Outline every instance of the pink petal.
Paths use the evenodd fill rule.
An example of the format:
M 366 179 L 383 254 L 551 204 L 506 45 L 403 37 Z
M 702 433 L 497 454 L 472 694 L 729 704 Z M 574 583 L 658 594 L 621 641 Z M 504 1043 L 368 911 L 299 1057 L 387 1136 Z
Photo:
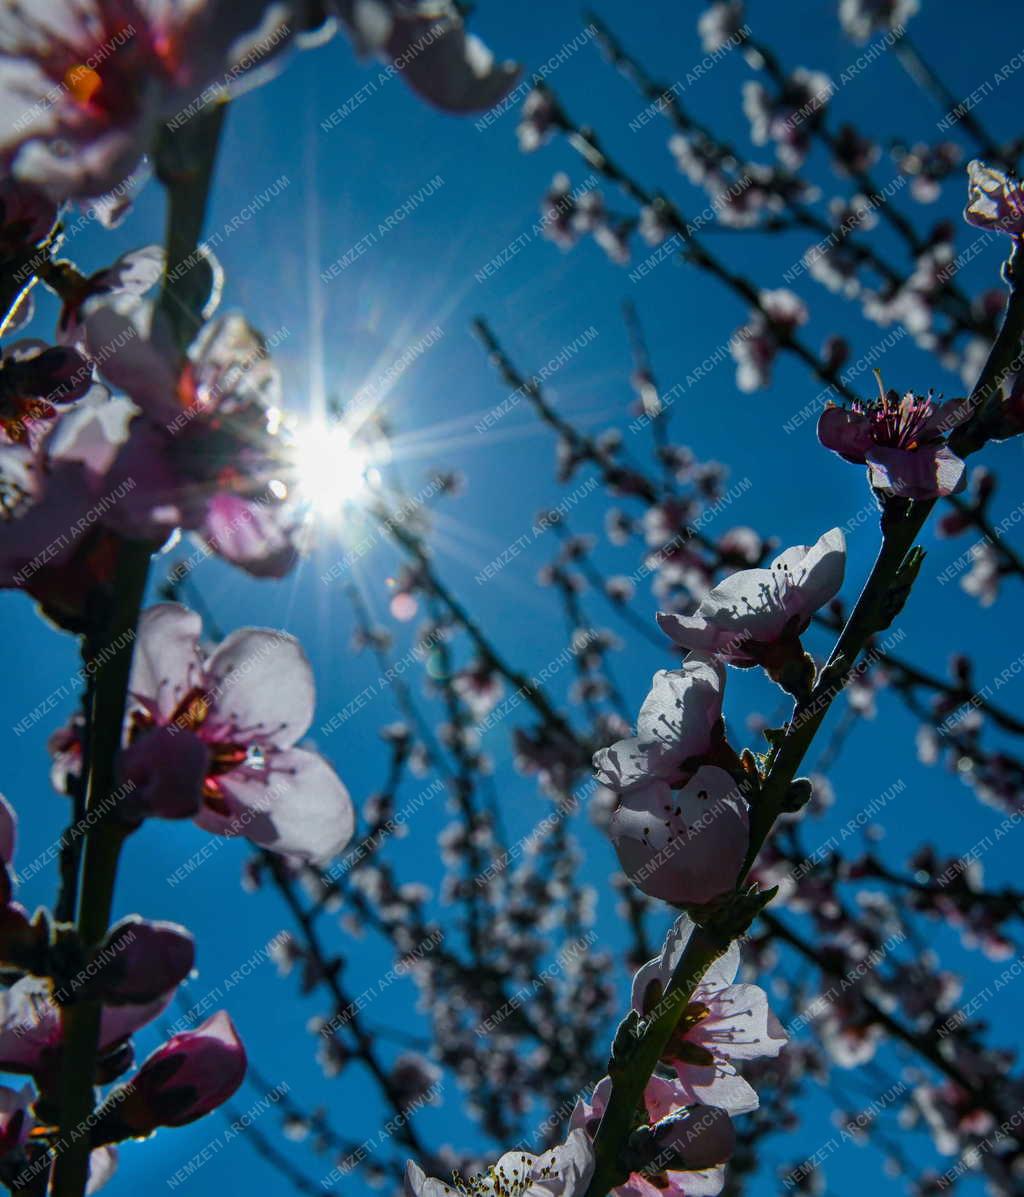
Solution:
M 119 1159 L 117 1146 L 107 1145 L 91 1151 L 89 1159 L 89 1170 L 88 1183 L 85 1191 L 87 1197 L 101 1189 L 113 1176 L 117 1168 Z
M 218 779 L 231 813 L 227 816 L 219 815 L 205 808 L 197 819 L 199 825 L 212 832 L 228 836 L 243 835 L 252 841 L 275 852 L 295 855 L 314 862 L 324 862 L 334 857 L 350 841 L 354 828 L 354 811 L 346 788 L 327 762 L 319 755 L 299 749 L 289 749 L 270 755 L 266 770 L 236 769 Z
M 903 450 L 880 446 L 874 448 L 868 458 L 870 484 L 883 493 L 920 501 L 954 493 L 966 486 L 966 464 L 945 445 L 924 445 L 917 450 Z
M 689 1096 L 691 1104 L 700 1103 L 718 1107 L 734 1115 L 751 1112 L 759 1107 L 759 1097 L 750 1084 L 736 1072 L 720 1071 L 720 1065 L 703 1067 L 677 1062 L 676 1069 L 681 1083 Z
M 234 632 L 221 643 L 209 659 L 207 670 L 212 701 L 208 729 L 212 737 L 281 748 L 291 747 L 308 729 L 312 721 L 315 703 L 315 688 L 311 666 L 298 640 L 288 634 L 267 629 L 245 628 Z
M 114 292 L 123 291 L 140 297 L 160 281 L 164 270 L 165 254 L 163 248 L 157 245 L 151 245 L 123 254 L 111 266 L 92 279 L 94 287 L 101 287 L 105 290 Z
M 255 576 L 264 577 L 283 577 L 294 567 L 298 556 L 296 547 L 275 506 L 248 500 L 221 492 L 210 499 L 200 533 L 212 550 Z
M 161 603 L 146 610 L 140 619 L 129 685 L 129 692 L 166 723 L 184 696 L 191 690 L 204 684 L 203 663 L 199 647 L 202 625 L 201 617 L 178 603 Z
M 854 464 L 863 464 L 867 453 L 874 443 L 870 428 L 870 420 L 865 414 L 830 405 L 822 413 L 817 424 L 817 435 L 822 445 Z
M 623 868 L 634 884 L 650 895 L 677 904 L 706 903 L 733 887 L 748 846 L 748 812 L 731 776 L 715 766 L 703 766 L 681 790 L 671 790 L 660 781 L 625 793 L 610 822 L 609 832 Z
M 698 612 L 716 628 L 718 639 L 715 650 L 725 653 L 725 660 L 747 659 L 742 647 L 748 638 L 761 643 L 770 643 L 780 635 L 790 617 L 782 604 L 783 592 L 782 580 L 770 569 L 757 568 L 739 571 L 719 583 L 701 601 Z
M 166 1009 L 174 995 L 174 988 L 149 1002 L 141 1004 L 132 1004 L 102 1007 L 99 1047 L 102 1052 L 127 1039 L 137 1031 L 151 1022 Z
M 844 580 L 846 557 L 846 547 L 844 533 L 838 528 L 833 528 L 821 536 L 816 543 L 807 550 L 794 572 L 795 592 L 799 600 L 795 605 L 795 612 L 808 617 L 827 603 L 838 593 Z
M 656 617 L 659 627 L 680 647 L 693 651 L 712 653 L 723 643 L 723 636 L 721 630 L 711 624 L 699 610 L 695 614 L 688 616 L 671 613 L 658 612 Z
M 122 390 L 156 422 L 170 424 L 181 415 L 182 405 L 178 397 L 179 374 L 176 351 L 166 322 L 156 314 L 155 305 L 130 293 L 122 292 L 88 300 L 82 307 L 82 321 L 87 352 L 94 358 L 103 377 L 114 386 Z
M 39 978 L 25 977 L 15 983 L 10 989 L 0 992 L 0 1070 L 18 1073 L 31 1073 L 36 1070 L 44 1055 L 58 1044 L 60 1039 L 60 1026 L 59 1015 L 50 997 L 49 986 Z

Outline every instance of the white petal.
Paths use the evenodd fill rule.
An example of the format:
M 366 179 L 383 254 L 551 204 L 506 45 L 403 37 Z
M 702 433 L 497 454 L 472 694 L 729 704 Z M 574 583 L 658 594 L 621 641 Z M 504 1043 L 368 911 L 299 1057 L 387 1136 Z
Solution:
M 298 640 L 288 634 L 268 629 L 247 628 L 236 631 L 226 638 L 211 656 L 207 668 L 211 697 L 210 732 L 215 736 L 283 748 L 291 747 L 308 729 L 313 718 L 315 690 L 311 666 Z
M 129 686 L 130 693 L 155 711 L 162 719 L 167 720 L 188 691 L 202 684 L 203 672 L 199 641 L 202 631 L 202 622 L 199 615 L 176 603 L 162 603 L 148 609 L 142 614 L 136 639 Z

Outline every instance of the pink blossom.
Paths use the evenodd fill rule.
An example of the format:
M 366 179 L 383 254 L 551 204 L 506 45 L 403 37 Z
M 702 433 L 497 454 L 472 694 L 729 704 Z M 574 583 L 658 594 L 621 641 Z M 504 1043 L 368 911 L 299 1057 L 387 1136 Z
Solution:
M 27 909 L 13 900 L 14 880 L 12 873 L 13 858 L 17 832 L 17 817 L 13 808 L 0 793 L 0 877 L 0 958 L 14 964 L 25 958 L 32 961 L 45 940 L 46 932 L 43 928 L 32 926 Z
M 687 1104 L 703 1103 L 737 1114 L 758 1108 L 758 1096 L 736 1070 L 736 1061 L 778 1056 L 788 1038 L 768 1005 L 764 991 L 751 984 L 732 984 L 740 963 L 739 948 L 735 942 L 713 964 L 695 990 L 667 1050 L 666 1060 L 675 1070 L 682 1088 L 681 1099 Z M 632 1006 L 640 1015 L 648 1015 L 661 1001 L 695 927 L 693 922 L 684 914 L 672 926 L 660 956 L 648 962 L 635 975 L 632 992 Z
M 733 1154 L 735 1133 L 728 1113 L 718 1108 L 692 1104 L 679 1081 L 654 1075 L 650 1078 L 644 1093 L 644 1107 L 653 1133 L 652 1142 L 655 1159 L 674 1157 L 673 1164 L 686 1166 L 685 1172 L 680 1166 L 656 1170 L 652 1167 L 631 1173 L 626 1183 L 611 1190 L 619 1197 L 713 1197 L 721 1191 L 725 1177 L 723 1164 Z M 606 1076 L 595 1087 L 588 1101 L 580 1100 L 573 1111 L 570 1127 L 583 1129 L 591 1138 L 595 1136 L 610 1097 L 612 1084 Z
M 758 146 L 774 141 L 779 159 L 793 171 L 801 166 L 809 148 L 811 131 L 836 88 L 826 74 L 798 67 L 791 74 L 778 95 L 773 96 L 761 82 L 749 81 L 743 86 L 743 109 L 751 124 L 751 139 Z
M 186 5 L 169 5 L 160 0 L 139 0 L 128 8 L 119 0 L 33 0 L 33 4 L 6 5 L 0 24 L 0 153 L 17 179 L 40 188 L 55 200 L 86 199 L 107 193 L 123 182 L 151 149 L 159 126 L 210 88 L 226 97 L 229 81 L 239 76 L 242 64 L 264 64 L 288 41 L 287 9 L 268 0 L 204 0 Z
M 41 1087 L 49 1087 L 55 1082 L 59 1068 L 62 1040 L 60 1012 L 52 996 L 49 982 L 33 977 L 24 977 L 0 995 L 0 1071 L 32 1075 Z M 102 1012 L 99 1045 L 100 1058 L 109 1057 L 137 1031 L 158 1016 L 167 1006 L 173 995 L 173 989 L 152 1000 L 139 1004 L 105 1005 Z
M 720 767 L 703 765 L 681 789 L 673 789 L 664 781 L 655 779 L 624 794 L 610 821 L 609 832 L 624 871 L 635 885 L 649 895 L 679 905 L 704 904 L 734 888 L 748 846 L 749 818 L 747 807 L 732 777 Z
M 968 200 L 963 219 L 976 227 L 1000 231 L 1019 239 L 1024 233 L 1024 193 L 1020 181 L 975 159 L 968 163 L 969 189 Z
M 911 178 L 911 196 L 920 203 L 934 203 L 941 193 L 941 182 L 957 169 L 963 155 L 961 147 L 954 142 L 944 141 L 932 146 L 918 142 L 908 149 L 898 147 L 893 150 L 893 156 L 903 174 Z
M 179 605 L 167 603 L 150 608 L 141 618 L 129 686 L 132 703 L 121 762 L 122 776 L 135 784 L 126 801 L 134 816 L 191 817 L 205 830 L 229 836 L 242 835 L 271 850 L 315 860 L 330 860 L 352 837 L 354 814 L 346 788 L 320 755 L 294 746 L 310 726 L 314 707 L 314 683 L 310 665 L 297 641 L 287 634 L 252 627 L 235 631 L 208 656 L 200 647 L 201 617 Z
M 195 955 L 193 936 L 184 928 L 176 923 L 145 920 L 136 915 L 121 920 L 109 931 L 85 986 L 90 997 L 99 997 L 108 1004 L 141 1004 L 155 1000 L 168 991 L 173 991 L 192 971 Z
M 835 528 L 822 535 L 813 546 L 794 546 L 773 560 L 771 567 L 738 571 L 722 581 L 704 597 L 692 615 L 658 613 L 657 619 L 662 630 L 682 648 L 711 654 L 732 665 L 745 668 L 789 655 L 813 614 L 837 594 L 843 582 L 846 553 L 845 537 L 840 529 Z
M 0 1085 L 0 1161 L 10 1165 L 9 1177 L 24 1170 L 30 1175 L 35 1175 L 25 1148 L 31 1141 L 31 1133 L 39 1124 L 30 1107 L 36 1099 L 32 1086 L 28 1083 L 19 1091 Z M 117 1166 L 117 1148 L 105 1146 L 91 1151 L 89 1159 L 89 1178 L 85 1192 L 87 1197 L 96 1192 L 111 1178 Z
M 543 145 L 550 137 L 555 125 L 555 110 L 553 102 L 545 90 L 535 89 L 529 92 L 523 103 L 519 124 L 516 131 L 520 150 L 524 152 L 531 152 Z
M 577 236 L 574 219 L 578 201 L 573 195 L 569 176 L 561 172 L 555 175 L 541 203 L 542 219 L 541 217 L 542 235 L 563 249 L 571 248 L 576 242 Z
M 235 1093 L 243 1081 L 247 1065 L 246 1053 L 229 1016 L 220 1010 L 195 1029 L 177 1034 L 150 1055 L 120 1093 L 111 1094 L 106 1117 L 100 1117 L 98 1134 L 115 1138 L 144 1137 L 160 1126 L 180 1127 L 197 1120 L 218 1107 Z
M 161 280 L 165 265 L 165 252 L 160 246 L 151 245 L 123 254 L 111 265 L 85 278 L 74 287 L 67 287 L 62 296 L 64 300 L 58 326 L 58 336 L 62 344 L 69 345 L 85 350 L 86 346 L 85 334 L 80 317 L 83 306 L 88 300 L 120 293 L 132 296 L 142 296 Z
M 998 597 L 1001 577 L 1001 565 L 998 553 L 992 545 L 984 541 L 979 541 L 969 549 L 971 568 L 960 580 L 960 586 L 968 594 L 977 599 L 982 607 L 990 607 Z
M 91 364 L 74 349 L 58 346 L 52 347 L 39 340 L 23 340 L 4 350 L 0 363 L 0 444 L 24 444 L 36 441 L 58 416 L 58 407 L 76 401 L 86 395 L 94 385 Z
M 594 1155 L 589 1136 L 581 1129 L 573 1129 L 565 1142 L 538 1156 L 522 1151 L 512 1151 L 503 1155 L 489 1171 L 470 1180 L 471 1191 L 480 1197 L 584 1197 L 594 1169 Z M 452 1193 L 452 1185 L 427 1176 L 419 1166 L 410 1160 L 407 1166 L 404 1191 L 406 1197 L 445 1197 Z
M 434 0 L 428 4 L 417 0 L 330 0 L 330 6 L 343 21 L 359 54 L 373 54 L 396 65 L 405 81 L 419 96 L 445 111 L 461 113 L 491 108 L 506 96 L 520 72 L 513 62 L 496 63 L 492 54 L 476 35 L 467 33 L 459 10 L 451 0 Z
M 739 329 L 730 341 L 730 351 L 737 364 L 737 386 L 745 393 L 770 385 L 771 369 L 782 342 L 798 327 L 806 323 L 808 316 L 806 305 L 792 292 L 784 288 L 760 292 L 760 309 L 754 313 L 748 323 Z
M 598 779 L 611 789 L 623 794 L 658 779 L 674 786 L 691 774 L 686 763 L 708 753 L 721 718 L 725 676 L 723 667 L 710 657 L 697 653 L 686 658 L 678 670 L 659 670 L 652 679 L 652 687 L 639 712 L 636 736 L 619 741 L 595 754 L 593 763 Z
M 742 0 L 717 0 L 698 18 L 698 30 L 704 54 L 713 54 L 739 39 L 743 25 L 744 7 Z
M 485 662 L 477 660 L 454 675 L 452 679 L 452 687 L 467 706 L 473 722 L 479 722 L 487 716 L 501 698 L 504 688 L 500 677 Z
M 846 35 L 859 43 L 867 41 L 877 30 L 900 30 L 919 9 L 919 0 L 840 0 L 839 18 Z
M 833 167 L 840 176 L 855 175 L 868 170 L 873 166 L 880 156 L 880 150 L 876 142 L 860 133 L 853 124 L 845 123 L 838 127 L 832 141 L 833 159 Z
M 36 1099 L 32 1086 L 28 1083 L 19 1091 L 0 1085 L 0 1162 L 10 1165 L 11 1171 L 6 1174 L 11 1176 L 24 1170 L 34 1176 L 33 1165 L 24 1149 L 31 1141 L 31 1132 L 39 1125 L 30 1108 Z M 91 1151 L 89 1159 L 89 1177 L 85 1192 L 87 1197 L 96 1192 L 112 1177 L 117 1165 L 117 1148 L 105 1146 Z
M 178 526 L 196 532 L 212 551 L 256 576 L 284 577 L 297 561 L 298 516 L 287 498 L 288 455 L 275 427 L 280 403 L 280 380 L 264 340 L 241 316 L 231 313 L 209 322 L 198 333 L 182 363 L 172 345 L 168 328 L 152 304 L 125 290 L 87 300 L 81 310 L 88 351 L 99 358 L 103 375 L 142 408 L 107 474 L 108 485 L 135 479 L 128 500 L 113 506 L 105 520 L 123 536 L 162 540 Z
M 111 401 L 105 388 L 96 385 L 80 402 L 42 431 L 30 428 L 27 442 L 0 445 L 0 587 L 22 587 L 37 594 L 37 584 L 56 574 L 86 544 L 96 521 L 88 515 L 99 498 L 108 493 L 104 475 L 113 460 L 131 410 L 123 401 Z M 59 587 L 68 599 L 76 587 L 66 576 Z
M 944 435 L 972 414 L 970 404 L 962 398 L 936 404 L 931 396 L 923 397 L 907 392 L 901 399 L 895 391 L 884 391 L 880 386 L 880 398 L 872 403 L 856 403 L 847 408 L 830 406 L 820 415 L 817 432 L 822 444 L 851 463 L 868 465 L 870 485 L 882 494 L 920 500 L 954 493 L 965 486 L 965 464 L 945 443 Z

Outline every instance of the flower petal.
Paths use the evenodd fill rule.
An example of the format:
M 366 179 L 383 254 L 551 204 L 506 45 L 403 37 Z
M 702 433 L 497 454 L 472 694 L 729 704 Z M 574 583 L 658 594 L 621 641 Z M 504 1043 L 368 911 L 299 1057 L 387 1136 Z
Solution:
M 212 551 L 257 577 L 282 577 L 289 573 L 297 561 L 298 553 L 295 543 L 275 507 L 222 492 L 213 496 L 207 506 L 199 534 Z
M 685 786 L 676 791 L 659 781 L 626 793 L 610 819 L 609 832 L 623 868 L 633 883 L 649 895 L 677 904 L 706 903 L 733 887 L 746 852 L 748 840 L 748 811 L 730 774 L 714 766 L 702 766 Z
M 874 447 L 868 458 L 870 484 L 875 489 L 887 495 L 895 495 L 913 500 L 925 500 L 956 493 L 966 485 L 966 467 L 964 462 L 944 444 L 933 444 L 910 451 L 880 446 Z
M 96 362 L 103 377 L 114 386 L 122 390 L 155 421 L 170 424 L 181 415 L 182 407 L 178 397 L 179 373 L 177 365 L 177 354 L 168 324 L 158 314 L 154 304 L 128 292 L 88 300 L 82 307 L 82 320 L 86 350 Z
M 175 987 L 149 1002 L 140 1004 L 127 1004 L 102 1007 L 99 1049 L 105 1051 L 129 1038 L 134 1033 L 151 1022 L 166 1009 L 174 995 Z
M 867 453 L 874 443 L 868 415 L 831 405 L 822 412 L 817 425 L 817 435 L 822 445 L 853 464 L 863 464 Z
M 291 635 L 269 629 L 243 628 L 229 635 L 212 654 L 207 665 L 211 709 L 207 727 L 213 738 L 234 740 L 243 743 L 258 742 L 262 747 L 289 748 L 308 730 L 313 717 L 315 690 L 311 666 L 298 640 Z
M 177 603 L 162 603 L 147 609 L 140 619 L 129 684 L 130 693 L 163 721 L 167 721 L 187 692 L 203 683 L 202 657 L 198 646 L 203 626 L 200 616 Z
M 846 552 L 845 536 L 840 528 L 833 528 L 821 536 L 815 544 L 808 549 L 794 572 L 795 594 L 799 596 L 796 613 L 808 618 L 833 598 L 841 588 L 845 574 Z
M 338 854 L 350 840 L 354 829 L 354 811 L 346 788 L 326 760 L 317 754 L 299 749 L 290 749 L 271 754 L 266 770 L 237 769 L 219 778 L 230 814 L 219 815 L 205 807 L 196 821 L 207 830 L 224 835 L 244 835 L 252 841 L 275 852 L 295 855 L 314 862 L 326 862 Z

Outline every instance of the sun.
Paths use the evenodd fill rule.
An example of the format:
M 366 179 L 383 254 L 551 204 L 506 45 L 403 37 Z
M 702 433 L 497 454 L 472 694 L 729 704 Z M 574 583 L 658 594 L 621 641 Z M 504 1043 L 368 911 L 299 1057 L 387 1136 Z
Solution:
M 366 488 L 371 461 L 368 451 L 354 440 L 349 430 L 341 424 L 315 420 L 295 430 L 293 450 L 296 486 L 301 496 L 315 512 L 321 515 L 333 515 L 352 502 L 357 501 Z

